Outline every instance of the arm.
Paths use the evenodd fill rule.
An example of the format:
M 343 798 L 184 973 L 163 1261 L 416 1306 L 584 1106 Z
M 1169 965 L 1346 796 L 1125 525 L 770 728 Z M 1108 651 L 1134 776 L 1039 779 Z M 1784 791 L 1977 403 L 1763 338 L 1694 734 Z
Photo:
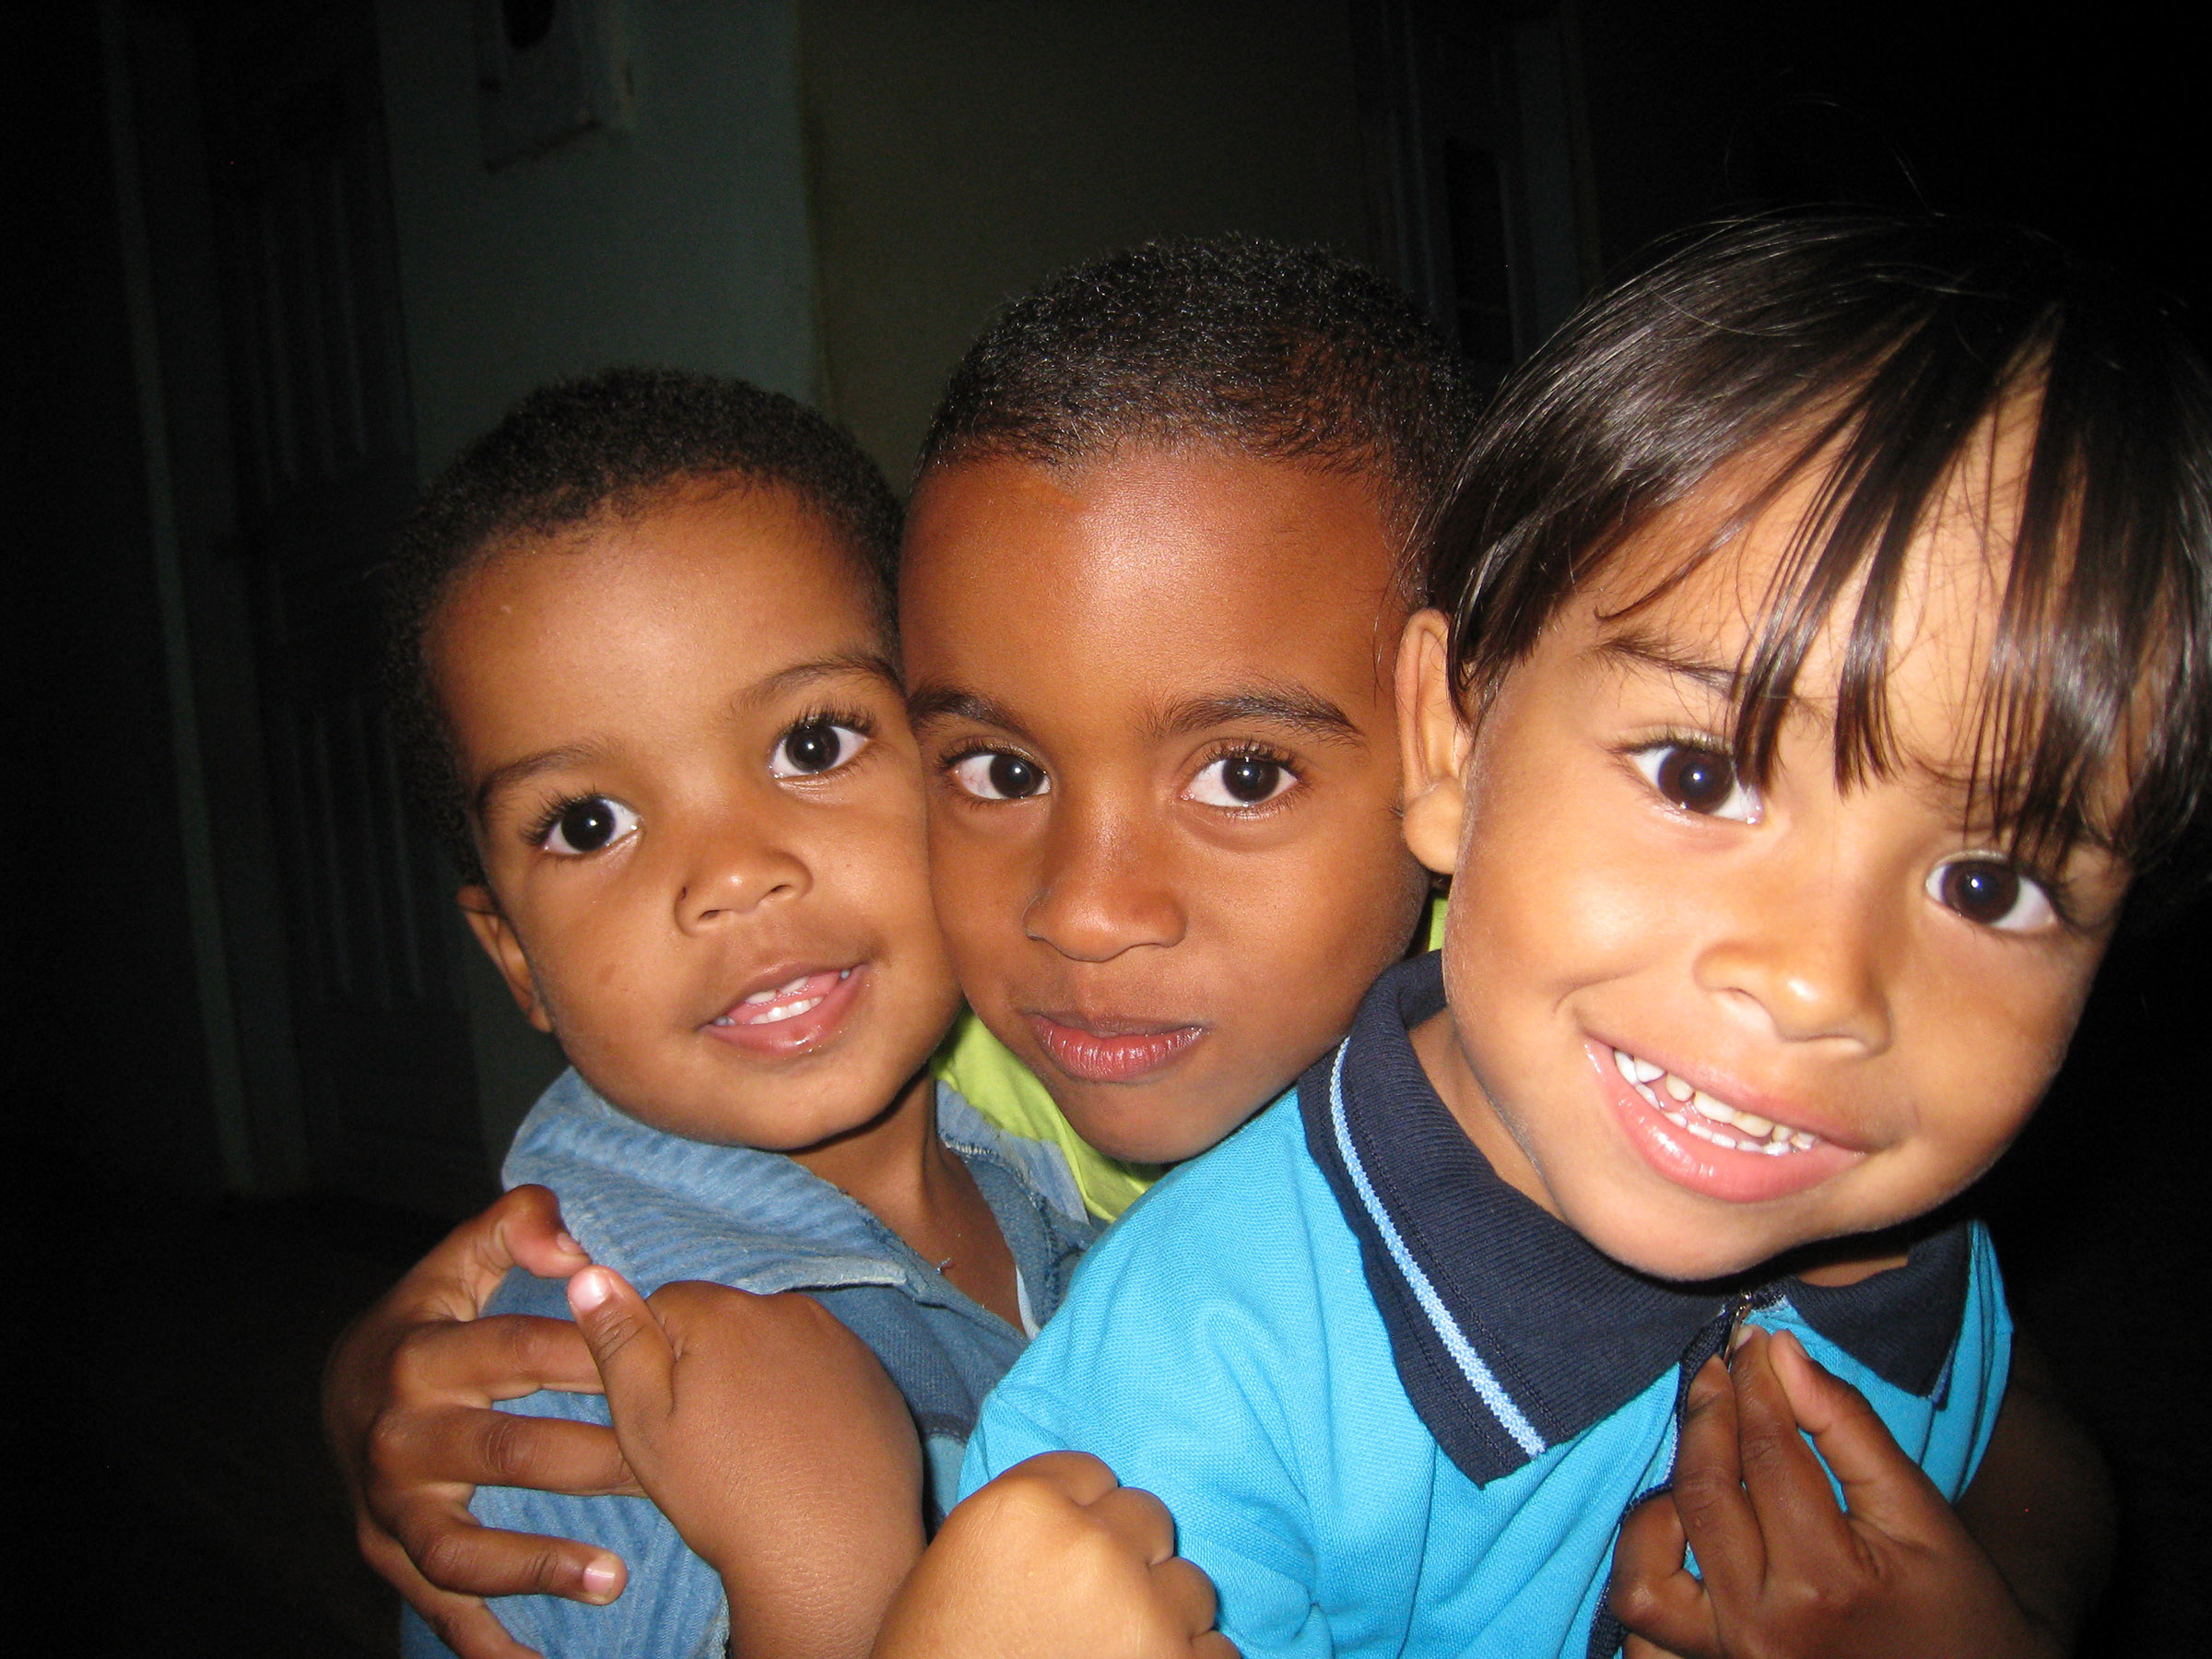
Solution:
M 585 1424 L 516 1417 L 490 1410 L 490 1402 L 548 1388 L 597 1391 L 597 1373 L 572 1326 L 551 1319 L 477 1318 L 485 1302 L 512 1266 L 555 1277 L 573 1273 L 589 1260 L 563 1231 L 551 1193 L 523 1186 L 458 1229 L 340 1336 L 326 1366 L 322 1399 L 325 1433 L 351 1500 L 362 1555 L 464 1659 L 517 1659 L 530 1652 L 512 1640 L 479 1597 L 535 1591 L 602 1604 L 620 1594 L 625 1571 L 619 1559 L 585 1545 L 481 1529 L 467 1512 L 471 1488 L 479 1484 L 522 1485 L 585 1493 L 636 1491 L 608 1431 Z
M 2109 1472 L 2100 1454 L 2061 1403 L 2046 1359 L 2016 1325 L 2010 1374 L 1993 1438 L 1976 1475 L 1955 1506 L 1969 1533 L 1984 1549 L 2029 1615 L 2048 1630 L 2061 1650 L 2070 1651 L 2111 1571 L 2115 1544 L 2116 1510 Z
M 655 1504 L 723 1580 L 730 1611 L 731 1652 L 747 1659 L 818 1659 L 865 1655 L 893 1594 L 923 1551 L 922 1447 L 904 1401 L 873 1354 L 813 1299 L 796 1294 L 762 1298 L 705 1283 L 668 1285 L 646 1302 L 611 1271 L 594 1267 L 570 1281 L 571 1306 L 598 1363 L 621 1447 Z
M 1726 1370 L 1712 1360 L 1693 1382 L 1684 1416 L 1673 1491 L 1641 1506 L 1623 1524 L 1612 1577 L 1611 1605 L 1630 1630 L 1630 1659 L 1664 1652 L 1695 1659 L 1747 1659 L 1754 1655 L 1863 1659 L 1936 1653 L 2048 1659 L 2065 1652 L 2061 1637 L 2021 1600 L 1925 1475 L 1904 1453 L 1862 1395 L 1810 1359 L 1792 1335 L 1749 1332 Z M 1700 1577 L 1684 1566 L 1684 1546 L 1695 1550 Z M 1827 1477 L 1832 1469 L 1845 1499 L 1839 1508 Z
M 1081 1453 L 1057 1453 L 1031 1458 L 986 1485 L 958 1506 L 897 1596 L 877 1641 L 872 1659 L 1236 1659 L 1236 1650 L 1212 1628 L 1216 1596 L 1206 1575 L 1173 1553 L 1174 1527 L 1164 1507 L 1148 1493 L 1120 1487 L 1103 1463 Z

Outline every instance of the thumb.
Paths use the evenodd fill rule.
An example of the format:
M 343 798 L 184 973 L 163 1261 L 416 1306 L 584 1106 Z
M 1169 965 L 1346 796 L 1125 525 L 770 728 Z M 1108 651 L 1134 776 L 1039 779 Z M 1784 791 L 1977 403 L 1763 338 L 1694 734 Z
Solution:
M 641 1415 L 665 1418 L 673 1408 L 674 1348 L 664 1328 L 634 1288 L 609 1268 L 594 1265 L 578 1273 L 569 1280 L 568 1298 L 572 1312 L 601 1374 L 610 1412 L 618 1429 L 628 1418 Z
M 1901 1541 L 1929 1542 L 1950 1514 L 1948 1504 L 1920 1467 L 1905 1453 L 1862 1393 L 1813 1359 L 1792 1332 L 1776 1332 L 1770 1342 L 1770 1359 L 1799 1422 L 1841 1485 L 1850 1516 Z
M 543 1185 L 526 1184 L 509 1191 L 497 1207 L 493 1241 L 509 1265 L 522 1266 L 538 1277 L 567 1277 L 591 1263 L 588 1254 L 564 1227 L 558 1197 Z

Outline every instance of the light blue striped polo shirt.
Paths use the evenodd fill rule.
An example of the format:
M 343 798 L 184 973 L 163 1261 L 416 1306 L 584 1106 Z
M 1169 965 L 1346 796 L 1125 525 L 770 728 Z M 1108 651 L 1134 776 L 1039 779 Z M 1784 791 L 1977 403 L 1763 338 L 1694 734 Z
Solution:
M 1906 1265 L 1839 1291 L 1785 1279 L 1724 1289 L 1660 1286 L 1619 1267 L 1496 1177 L 1426 1083 L 1406 1032 L 1443 1005 L 1434 957 L 1385 974 L 1342 1046 L 1285 1098 L 1215 1151 L 1166 1177 L 1090 1252 L 1067 1302 L 990 1398 L 970 1442 L 963 1491 L 1046 1449 L 1082 1449 L 1163 1500 L 1177 1522 L 1180 1549 L 1215 1580 L 1221 1628 L 1245 1654 L 1583 1654 L 1614 1645 L 1599 1606 L 1620 1516 L 1671 1472 L 1682 1378 L 1718 1346 L 1732 1315 L 1795 1334 L 1815 1358 L 1865 1392 L 1900 1442 L 1947 1496 L 1963 1491 L 1986 1445 L 2005 1388 L 2011 1330 L 1989 1241 L 1979 1227 L 1941 1229 L 1915 1246 Z

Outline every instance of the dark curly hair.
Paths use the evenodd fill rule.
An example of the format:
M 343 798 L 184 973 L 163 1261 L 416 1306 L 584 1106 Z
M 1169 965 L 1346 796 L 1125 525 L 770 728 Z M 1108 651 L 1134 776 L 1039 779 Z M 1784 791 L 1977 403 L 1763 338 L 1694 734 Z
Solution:
M 1147 243 L 1067 270 L 1003 312 L 959 363 L 924 440 L 917 477 L 965 461 L 1005 456 L 1046 465 L 1077 464 L 1125 442 L 1218 443 L 1258 458 L 1373 477 L 1387 526 L 1403 547 L 1457 456 L 1480 403 L 1472 373 L 1400 288 L 1325 250 L 1230 236 Z
M 432 484 L 400 533 L 386 584 L 388 617 L 387 681 L 396 738 L 411 790 L 465 880 L 483 879 L 452 738 L 431 679 L 424 648 L 429 629 L 457 583 L 484 559 L 521 537 L 547 536 L 645 506 L 661 492 L 691 480 L 729 479 L 787 489 L 817 515 L 848 548 L 888 637 L 901 509 L 879 470 L 845 431 L 792 398 L 737 380 L 665 370 L 618 369 L 540 388 L 459 454 Z

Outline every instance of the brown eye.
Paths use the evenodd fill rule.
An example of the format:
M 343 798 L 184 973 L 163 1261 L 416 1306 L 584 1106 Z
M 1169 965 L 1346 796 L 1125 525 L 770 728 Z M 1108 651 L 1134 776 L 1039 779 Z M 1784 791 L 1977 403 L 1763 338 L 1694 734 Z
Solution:
M 1665 743 L 1638 751 L 1631 759 L 1662 797 L 1682 810 L 1700 815 L 1744 822 L 1756 822 L 1759 812 L 1757 798 L 1740 783 L 1733 759 L 1724 751 L 1681 743 Z
M 2044 926 L 2055 919 L 2055 911 L 2041 885 L 2001 859 L 1968 857 L 1952 860 L 1936 867 L 1926 886 L 1931 897 L 1963 918 L 1983 926 L 2006 931 L 2029 931 Z
M 1206 764 L 1185 790 L 1185 797 L 1202 804 L 1234 809 L 1262 805 L 1281 794 L 1298 781 L 1288 765 L 1265 754 L 1247 752 L 1229 755 Z
M 833 770 L 856 755 L 868 740 L 859 730 L 824 719 L 814 719 L 792 727 L 779 741 L 771 762 L 771 774 L 782 778 L 817 776 Z
M 968 794 L 982 800 L 1021 800 L 1050 793 L 1050 781 L 1040 767 L 1021 756 L 1007 751 L 987 751 L 961 757 L 948 768 L 956 783 Z
M 629 808 L 606 797 L 593 795 L 571 802 L 563 807 L 545 831 L 542 843 L 547 851 L 565 856 L 580 856 L 601 850 L 629 833 L 636 825 L 635 816 Z

